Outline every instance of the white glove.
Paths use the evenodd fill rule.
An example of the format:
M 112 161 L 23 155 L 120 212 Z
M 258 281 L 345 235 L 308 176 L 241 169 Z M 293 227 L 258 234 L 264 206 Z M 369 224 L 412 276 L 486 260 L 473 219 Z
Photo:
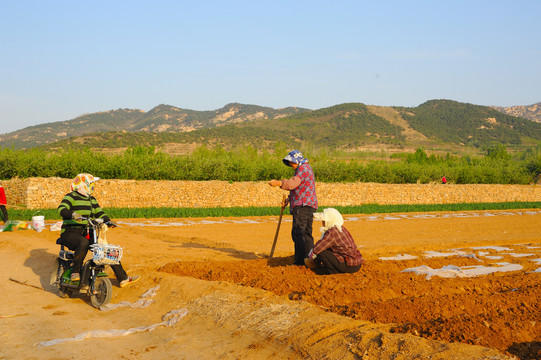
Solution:
M 308 255 L 309 258 L 313 260 L 315 260 L 317 257 L 317 255 L 313 253 L 313 249 L 311 249 Z
M 77 212 L 73 212 L 72 215 L 72 219 L 76 221 L 80 221 L 84 219 L 83 218 L 82 215 L 78 214 Z

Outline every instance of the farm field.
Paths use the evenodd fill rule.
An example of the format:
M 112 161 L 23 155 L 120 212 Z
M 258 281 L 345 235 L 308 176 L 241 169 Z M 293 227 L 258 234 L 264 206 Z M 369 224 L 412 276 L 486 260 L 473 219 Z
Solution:
M 95 310 L 84 295 L 61 299 L 48 282 L 58 247 L 55 242 L 59 232 L 24 230 L 0 233 L 0 283 L 5 297 L 0 304 L 0 359 L 45 359 L 98 358 L 106 353 L 109 358 L 126 359 L 459 359 L 541 359 L 541 309 L 538 301 L 541 289 L 541 209 L 528 210 L 448 212 L 359 215 L 345 215 L 345 225 L 355 238 L 366 263 L 357 274 L 321 276 L 304 267 L 289 266 L 293 261 L 293 245 L 290 238 L 291 216 L 284 216 L 273 260 L 268 258 L 279 217 L 151 219 L 117 219 L 119 227 L 108 232 L 108 241 L 124 248 L 123 263 L 129 274 L 141 274 L 142 280 L 128 287 L 120 289 L 113 275 L 114 294 L 110 311 Z M 178 309 L 182 315 L 175 324 L 168 324 L 162 316 Z M 319 236 L 319 224 L 314 222 L 314 238 Z

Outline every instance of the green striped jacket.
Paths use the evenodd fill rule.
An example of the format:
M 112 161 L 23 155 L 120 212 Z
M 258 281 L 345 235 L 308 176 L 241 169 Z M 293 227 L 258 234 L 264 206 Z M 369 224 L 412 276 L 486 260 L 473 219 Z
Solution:
M 100 207 L 96 199 L 92 196 L 86 197 L 76 191 L 72 191 L 64 196 L 57 210 L 62 218 L 63 220 L 62 228 L 61 232 L 63 233 L 66 229 L 84 229 L 88 223 L 88 220 L 76 221 L 72 219 L 73 211 L 84 217 L 97 218 L 103 218 L 105 222 L 111 221 Z

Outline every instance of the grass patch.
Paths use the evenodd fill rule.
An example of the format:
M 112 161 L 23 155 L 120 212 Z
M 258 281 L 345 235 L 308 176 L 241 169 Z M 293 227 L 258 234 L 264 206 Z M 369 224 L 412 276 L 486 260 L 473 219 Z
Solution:
M 357 206 L 335 206 L 335 208 L 343 214 L 362 214 L 385 213 L 425 212 L 448 211 L 469 211 L 492 210 L 532 209 L 537 209 L 541 208 L 541 202 L 503 202 L 501 203 L 469 203 L 447 204 L 428 204 L 406 205 L 385 205 L 369 204 Z
M 142 218 L 188 218 L 211 217 L 237 217 L 260 216 L 275 216 L 280 214 L 280 207 L 232 207 L 230 208 L 111 208 L 103 210 L 113 219 Z M 393 205 L 385 205 L 369 204 L 357 206 L 333 206 L 339 211 L 343 214 L 359 214 L 392 213 L 450 211 L 508 210 L 515 209 L 541 209 L 541 202 L 503 202 L 501 203 L 471 203 L 449 204 Z M 31 210 L 9 209 L 9 218 L 15 220 L 30 221 L 35 214 L 44 215 L 46 220 L 61 220 L 60 216 L 55 209 Z M 320 207 L 320 211 L 324 208 L 331 206 Z M 289 214 L 289 208 L 284 212 Z

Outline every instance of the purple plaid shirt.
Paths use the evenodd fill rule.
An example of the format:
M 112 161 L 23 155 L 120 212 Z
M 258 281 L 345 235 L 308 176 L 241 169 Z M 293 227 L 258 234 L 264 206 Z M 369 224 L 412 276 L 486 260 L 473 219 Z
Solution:
M 312 252 L 317 255 L 318 254 L 325 250 L 331 251 L 342 264 L 345 261 L 348 266 L 354 266 L 363 264 L 364 260 L 358 249 L 356 244 L 348 230 L 342 225 L 342 232 L 335 226 L 327 230 L 324 235 L 315 245 Z
M 317 210 L 318 206 L 315 185 L 315 179 L 313 171 L 309 164 L 305 163 L 298 166 L 292 179 L 284 180 L 283 183 L 282 189 L 291 191 L 290 192 L 289 196 L 290 214 L 295 206 L 308 206 Z M 298 186 L 294 186 L 298 184 Z

